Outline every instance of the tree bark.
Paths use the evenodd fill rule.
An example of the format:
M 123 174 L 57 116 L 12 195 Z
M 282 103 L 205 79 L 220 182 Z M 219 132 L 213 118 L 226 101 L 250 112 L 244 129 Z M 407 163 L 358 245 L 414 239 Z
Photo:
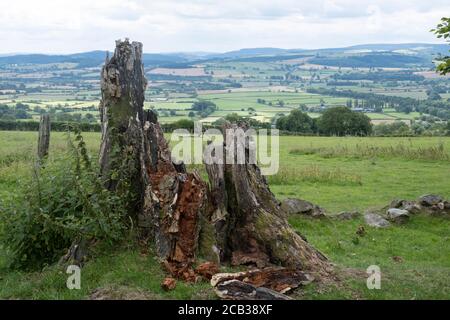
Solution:
M 207 189 L 206 185 L 195 171 L 187 174 L 183 165 L 176 165 L 172 162 L 171 153 L 160 126 L 156 120 L 152 122 L 147 122 L 144 129 L 146 140 L 146 147 L 149 163 L 145 166 L 150 181 L 144 196 L 144 207 L 142 219 L 151 223 L 158 256 L 163 259 L 165 267 L 176 277 L 188 280 L 195 280 L 196 275 L 191 267 L 196 257 L 200 227 L 200 216 L 204 214 L 206 207 L 206 199 Z
M 129 214 L 137 223 L 143 236 L 150 236 L 154 241 L 157 253 L 169 271 L 176 276 L 192 279 L 194 275 L 191 266 L 195 259 L 199 232 L 199 216 L 204 209 L 206 201 L 206 186 L 197 173 L 187 173 L 183 165 L 173 165 L 171 153 L 155 114 L 152 110 L 143 111 L 146 81 L 142 64 L 142 43 L 125 41 L 116 41 L 116 48 L 112 59 L 107 59 L 102 71 L 101 87 L 102 97 L 100 108 L 102 123 L 102 139 L 100 151 L 100 160 L 101 174 L 108 189 L 118 192 L 129 197 Z
M 50 122 L 50 118 L 48 114 L 45 114 L 40 116 L 39 132 L 38 141 L 38 150 L 37 152 L 39 160 L 41 160 L 47 156 L 48 156 L 49 145 L 50 139 L 50 131 L 51 127 Z
M 245 265 L 252 264 L 261 268 L 274 265 L 278 265 L 293 269 L 307 270 L 325 274 L 330 271 L 330 265 L 327 258 L 298 235 L 288 223 L 284 212 L 280 209 L 279 202 L 270 190 L 265 178 L 261 175 L 259 167 L 249 161 L 250 147 L 249 141 L 245 141 L 245 164 L 237 164 L 237 147 L 239 142 L 235 135 L 234 140 L 234 161 L 223 165 L 209 162 L 206 167 L 211 186 L 210 197 L 214 209 L 211 215 L 211 222 L 215 225 L 216 242 L 222 262 L 229 262 L 233 265 Z M 224 141 L 227 141 L 227 129 L 247 131 L 245 124 L 238 125 L 226 125 L 224 129 Z M 228 146 L 224 143 L 224 155 L 233 146 Z

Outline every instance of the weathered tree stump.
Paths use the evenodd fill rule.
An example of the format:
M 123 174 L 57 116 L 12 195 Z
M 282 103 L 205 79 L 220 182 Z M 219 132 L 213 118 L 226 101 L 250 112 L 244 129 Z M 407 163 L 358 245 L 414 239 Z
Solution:
M 50 118 L 48 114 L 45 114 L 40 116 L 39 132 L 38 139 L 38 149 L 37 153 L 39 160 L 41 160 L 48 156 L 49 147 L 50 139 L 50 131 L 51 129 Z
M 143 110 L 146 81 L 142 64 L 142 43 L 117 40 L 114 55 L 106 60 L 101 79 L 102 100 L 100 106 L 102 125 L 102 139 L 100 153 L 101 175 L 107 188 L 126 198 L 130 217 L 138 225 L 141 234 L 152 239 L 158 256 L 166 268 L 174 277 L 195 281 L 198 277 L 191 265 L 195 262 L 201 235 L 207 228 L 212 229 L 214 245 L 212 251 L 219 254 L 219 261 L 235 265 L 250 264 L 260 267 L 284 266 L 284 271 L 273 272 L 264 268 L 259 277 L 267 279 L 270 288 L 279 288 L 287 284 L 286 278 L 299 276 L 298 270 L 305 270 L 320 274 L 328 273 L 330 265 L 326 258 L 303 239 L 290 227 L 284 213 L 269 188 L 257 165 L 248 161 L 249 145 L 245 145 L 245 160 L 243 164 L 237 164 L 236 160 L 225 164 L 207 163 L 206 168 L 210 181 L 210 190 L 196 172 L 188 173 L 184 165 L 173 163 L 169 147 L 155 113 Z M 233 279 L 232 288 L 245 287 L 249 295 L 255 298 L 284 298 L 281 294 L 247 283 L 237 283 L 238 279 Z M 247 130 L 245 125 L 227 128 Z M 246 297 L 235 291 L 234 297 Z M 224 150 L 232 146 L 223 145 Z
M 245 151 L 245 163 L 238 165 L 238 146 L 241 142 L 236 134 L 233 139 L 235 149 L 233 163 L 226 163 L 228 157 L 224 156 L 225 164 L 218 164 L 211 160 L 205 159 L 207 163 L 206 167 L 211 185 L 210 198 L 214 208 L 210 218 L 216 229 L 216 241 L 222 262 L 229 262 L 233 265 L 253 264 L 261 268 L 266 266 L 279 265 L 292 269 L 308 270 L 324 274 L 330 272 L 330 265 L 326 257 L 299 236 L 289 224 L 275 197 L 270 190 L 265 178 L 261 175 L 259 167 L 249 161 L 251 143 L 247 140 L 244 147 Z M 224 129 L 224 141 L 232 141 L 227 139 L 227 129 L 247 131 L 245 123 L 237 125 L 226 125 Z M 227 148 L 233 148 L 224 142 L 224 150 L 222 154 L 226 155 Z
M 126 194 L 132 193 L 128 201 L 130 216 L 137 222 L 142 234 L 153 238 L 158 255 L 172 274 L 178 277 L 193 279 L 194 275 L 190 265 L 194 262 L 197 248 L 199 229 L 198 220 L 206 202 L 206 185 L 196 173 L 187 173 L 183 166 L 175 166 L 172 162 L 170 150 L 154 112 L 143 110 L 145 88 L 147 83 L 142 64 L 142 43 L 126 41 L 117 41 L 115 51 L 111 59 L 107 59 L 102 71 L 101 89 L 102 97 L 100 108 L 102 123 L 102 141 L 100 151 L 100 160 L 101 174 L 107 187 L 111 190 Z

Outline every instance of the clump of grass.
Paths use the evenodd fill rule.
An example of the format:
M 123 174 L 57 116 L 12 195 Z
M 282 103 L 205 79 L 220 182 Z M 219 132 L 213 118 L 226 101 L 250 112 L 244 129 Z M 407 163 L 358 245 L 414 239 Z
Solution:
M 400 143 L 399 144 L 387 146 L 377 146 L 365 144 L 356 144 L 355 147 L 349 147 L 345 145 L 340 145 L 333 147 L 318 147 L 294 148 L 289 151 L 290 154 L 299 155 L 308 155 L 315 154 L 325 158 L 340 157 L 346 157 L 370 159 L 378 157 L 385 158 L 401 158 L 409 160 L 450 160 L 450 156 L 442 142 L 434 146 L 416 148 Z
M 362 185 L 362 181 L 361 176 L 352 173 L 346 172 L 339 168 L 329 169 L 325 169 L 315 165 L 310 166 L 299 169 L 295 168 L 281 168 L 277 174 L 272 176 L 268 176 L 268 181 L 270 184 L 283 185 L 290 185 L 297 184 L 301 182 L 305 182 L 322 183 L 342 185 Z
M 11 165 L 20 161 L 31 161 L 34 157 L 34 153 L 30 152 L 30 150 L 26 151 L 3 155 L 4 156 L 0 156 L 0 167 L 6 167 Z

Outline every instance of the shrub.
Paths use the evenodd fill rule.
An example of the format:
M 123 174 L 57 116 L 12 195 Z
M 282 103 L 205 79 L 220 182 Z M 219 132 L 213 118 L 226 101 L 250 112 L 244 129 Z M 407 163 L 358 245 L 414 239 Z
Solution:
M 33 175 L 27 183 L 22 185 L 21 189 L 14 198 L 0 203 L 0 211 L 2 223 L 2 228 L 0 235 L 2 241 L 11 254 L 11 263 L 13 267 L 24 268 L 36 268 L 53 262 L 64 253 L 74 240 L 80 238 L 102 240 L 109 242 L 113 242 L 121 239 L 125 228 L 124 219 L 126 212 L 123 202 L 118 196 L 104 188 L 98 174 L 98 168 L 92 164 L 80 132 L 75 132 L 75 142 L 69 138 L 70 151 L 56 160 L 45 162 L 40 166 L 36 165 L 33 171 Z

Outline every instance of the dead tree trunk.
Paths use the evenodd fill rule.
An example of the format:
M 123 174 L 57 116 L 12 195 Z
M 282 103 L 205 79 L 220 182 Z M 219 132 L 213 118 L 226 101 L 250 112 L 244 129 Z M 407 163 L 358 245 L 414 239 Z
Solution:
M 224 145 L 224 165 L 218 164 L 211 160 L 207 161 L 206 167 L 211 185 L 210 198 L 214 208 L 210 218 L 215 227 L 216 239 L 222 262 L 229 262 L 233 265 L 252 264 L 261 267 L 280 265 L 292 269 L 298 269 L 321 273 L 327 273 L 330 265 L 325 256 L 300 237 L 288 223 L 285 214 L 280 208 L 279 203 L 270 190 L 257 165 L 249 161 L 250 147 L 249 141 L 244 142 L 245 158 L 245 164 L 237 164 L 239 139 L 238 134 L 233 137 L 234 143 L 230 146 Z M 234 162 L 227 164 L 225 155 L 234 144 Z M 232 129 L 235 134 L 238 130 L 247 131 L 245 125 L 228 125 L 225 129 Z M 224 130 L 224 141 L 227 141 L 227 131 Z
M 50 118 L 48 114 L 44 114 L 46 115 L 41 115 L 40 120 L 39 128 L 38 145 L 38 150 L 37 152 L 39 160 L 41 160 L 47 156 L 48 154 L 50 138 Z
M 196 173 L 187 173 L 184 165 L 173 164 L 170 150 L 156 116 L 153 112 L 143 110 L 146 81 L 142 64 L 142 43 L 117 40 L 114 56 L 106 60 L 101 79 L 102 100 L 100 106 L 102 125 L 102 139 L 100 153 L 101 174 L 108 189 L 116 192 L 127 199 L 129 214 L 140 228 L 141 234 L 148 236 L 154 241 L 157 253 L 166 267 L 174 276 L 192 281 L 197 277 L 191 266 L 195 259 L 199 241 L 201 222 L 207 215 L 214 226 L 213 241 L 220 254 L 220 261 L 235 264 L 254 264 L 260 267 L 279 265 L 286 267 L 287 271 L 282 271 L 278 276 L 285 278 L 286 274 L 298 269 L 325 272 L 329 266 L 327 259 L 305 241 L 291 228 L 269 188 L 257 165 L 247 161 L 243 164 L 228 163 L 224 165 L 210 164 L 206 166 L 211 184 L 209 200 L 206 185 Z
M 128 202 L 130 214 L 141 229 L 142 234 L 153 237 L 157 253 L 171 273 L 176 276 L 191 279 L 194 275 L 190 267 L 195 258 L 199 231 L 199 216 L 204 209 L 206 201 L 206 186 L 196 173 L 185 173 L 182 166 L 175 166 L 172 162 L 170 150 L 154 112 L 143 110 L 144 96 L 146 81 L 142 64 L 142 43 L 125 41 L 117 41 L 114 54 L 111 60 L 107 59 L 102 71 L 102 100 L 100 106 L 102 125 L 102 140 L 100 152 L 101 173 L 108 188 L 126 195 L 131 194 Z
M 149 115 L 152 119 L 146 123 L 144 128 L 145 148 L 148 162 L 145 166 L 149 181 L 144 197 L 144 208 L 142 216 L 143 220 L 150 222 L 154 237 L 158 255 L 164 262 L 165 266 L 174 276 L 188 280 L 195 280 L 195 275 L 191 267 L 196 257 L 200 227 L 200 218 L 206 207 L 206 201 L 207 187 L 196 172 L 192 173 L 186 173 L 183 165 L 178 166 L 173 163 L 169 147 L 164 137 L 163 132 L 153 113 L 150 111 Z
M 140 171 L 140 154 L 142 150 L 144 92 L 147 84 L 144 74 L 142 62 L 142 44 L 137 42 L 130 43 L 127 38 L 125 41 L 117 41 L 115 51 L 111 59 L 107 57 L 101 73 L 101 85 L 102 99 L 100 103 L 100 113 L 102 124 L 102 138 L 99 157 L 101 174 L 108 189 L 113 190 L 119 190 L 126 194 L 129 190 L 135 196 L 141 193 L 144 183 Z M 130 213 L 136 213 L 139 209 L 140 201 L 135 201 L 134 206 L 130 200 Z

